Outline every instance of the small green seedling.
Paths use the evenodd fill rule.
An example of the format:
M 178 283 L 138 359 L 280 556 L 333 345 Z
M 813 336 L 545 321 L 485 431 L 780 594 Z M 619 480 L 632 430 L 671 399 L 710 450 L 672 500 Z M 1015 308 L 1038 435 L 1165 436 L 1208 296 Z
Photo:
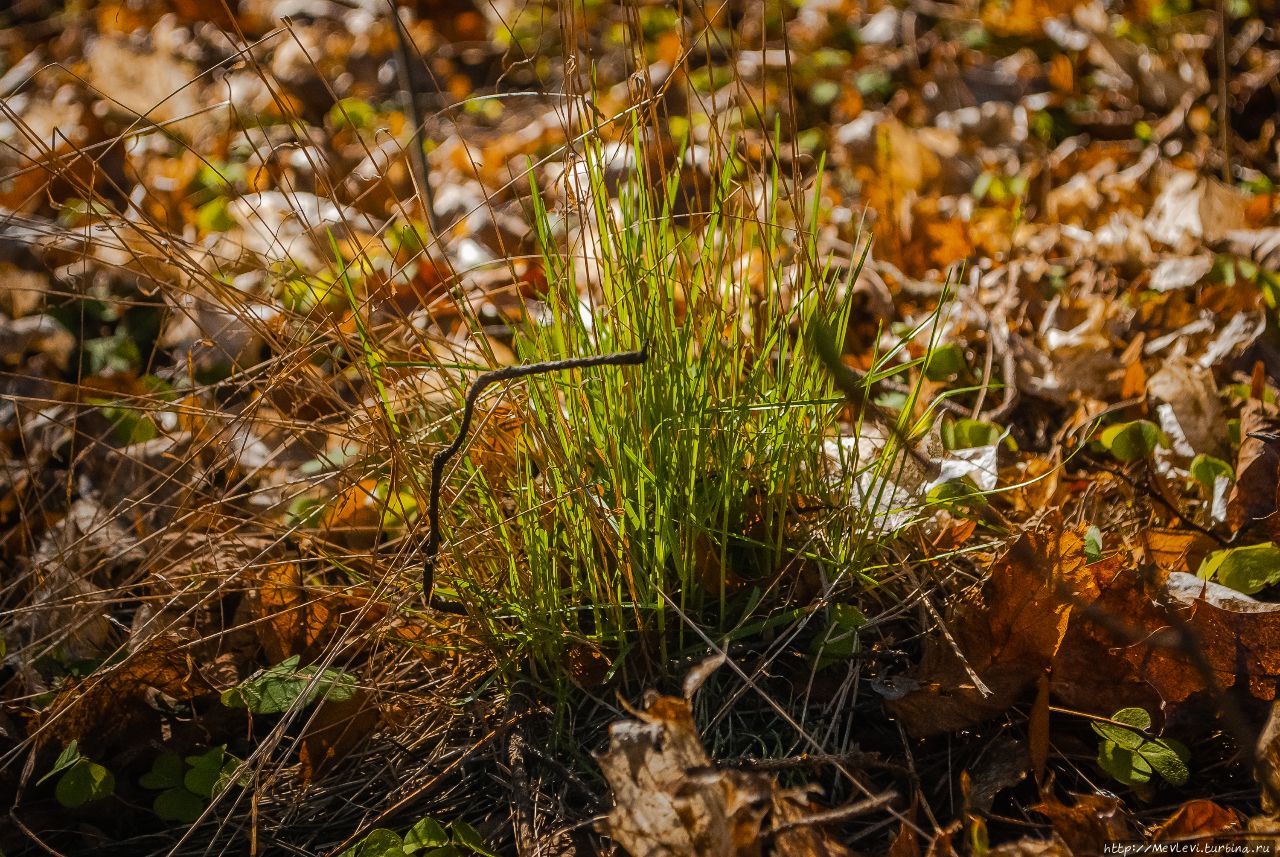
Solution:
M 1094 563 L 1102 560 L 1103 542 L 1103 538 L 1100 529 L 1095 525 L 1091 525 L 1087 530 L 1084 543 L 1084 554 L 1088 563 Z
M 1189 471 L 1194 480 L 1206 488 L 1211 490 L 1215 488 L 1216 483 L 1219 478 L 1224 478 L 1230 482 L 1234 482 L 1235 478 L 1234 468 L 1228 462 L 1213 456 L 1202 453 L 1195 456 L 1190 465 Z
M 1156 424 L 1146 420 L 1136 420 L 1131 422 L 1115 424 L 1104 430 L 1098 438 L 1099 444 L 1121 463 L 1129 463 L 1148 458 L 1160 446 L 1169 446 L 1169 440 Z
M 992 423 L 974 419 L 961 418 L 953 420 L 949 419 L 942 422 L 941 434 L 945 449 L 952 450 L 974 448 L 993 445 L 1000 442 L 1006 435 L 1006 430 Z
M 1245 594 L 1251 594 L 1280 581 L 1280 548 L 1270 541 L 1260 544 L 1225 549 L 1214 552 L 1204 559 L 1198 571 L 1198 576 L 1206 580 L 1214 578 L 1222 584 Z
M 113 774 L 107 769 L 79 753 L 77 741 L 73 740 L 64 749 L 55 762 L 53 767 L 37 784 L 43 783 L 55 775 L 61 775 L 55 787 L 55 797 L 62 806 L 73 809 L 114 794 L 115 782 Z
M 483 857 L 497 857 L 494 853 L 485 847 L 479 834 L 471 825 L 457 820 L 447 827 L 432 818 L 422 818 L 402 837 L 394 831 L 384 828 L 377 828 L 371 831 L 359 842 L 341 853 L 338 857 L 407 857 L 414 854 L 423 857 L 462 857 L 469 854 L 477 854 Z
M 927 356 L 925 365 L 924 374 L 929 380 L 937 382 L 944 381 L 958 375 L 966 370 L 968 365 L 963 349 L 959 345 L 952 343 L 946 343 L 932 349 Z
M 1185 745 L 1170 739 L 1149 739 L 1143 733 L 1151 729 L 1151 716 L 1142 708 L 1124 708 L 1112 715 L 1109 723 L 1093 722 L 1091 727 L 1101 738 L 1098 756 L 1099 765 L 1116 780 L 1126 785 L 1133 786 L 1149 783 L 1153 774 L 1158 774 L 1171 785 L 1180 786 L 1186 783 L 1189 777 L 1188 761 L 1189 753 Z
M 150 770 L 139 779 L 141 787 L 162 792 L 153 800 L 152 809 L 161 820 L 190 824 L 199 818 L 210 800 L 235 782 L 235 774 L 240 765 L 240 760 L 226 752 L 225 746 L 217 746 L 202 754 L 188 756 L 184 759 L 174 752 L 164 752 L 156 758 Z
M 295 655 L 268 669 L 260 670 L 238 685 L 222 692 L 220 701 L 229 708 L 245 708 L 255 714 L 270 714 L 281 713 L 296 705 L 304 707 L 318 700 L 344 701 L 352 697 L 356 687 L 354 676 L 334 669 L 319 669 L 315 666 L 299 667 L 300 656 Z

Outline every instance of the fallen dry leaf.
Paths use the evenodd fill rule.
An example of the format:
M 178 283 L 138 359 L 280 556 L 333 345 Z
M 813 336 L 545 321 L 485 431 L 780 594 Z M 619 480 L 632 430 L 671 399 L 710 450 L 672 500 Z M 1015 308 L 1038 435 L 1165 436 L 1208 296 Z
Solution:
M 713 771 L 696 732 L 688 702 L 674 697 L 658 697 L 636 719 L 616 722 L 610 726 L 610 747 L 597 757 L 615 800 L 605 826 L 606 833 L 634 857 L 654 855 L 725 857 L 759 855 L 764 818 L 769 806 L 772 785 L 766 776 L 735 771 Z
M 162 634 L 150 639 L 144 647 L 132 653 L 121 663 L 103 669 L 79 681 L 68 681 L 39 719 L 49 727 L 41 733 L 44 741 L 54 740 L 63 744 L 92 735 L 97 745 L 126 735 L 142 721 L 157 718 L 157 711 L 148 701 L 148 695 L 157 692 L 178 700 L 184 700 L 211 693 L 213 689 L 199 676 L 184 640 L 175 634 Z
M 775 786 L 772 791 L 770 818 L 773 829 L 773 846 L 770 853 L 776 857 L 853 857 L 853 853 L 830 835 L 822 826 L 805 822 L 823 809 L 810 799 L 806 789 L 781 790 Z
M 964 728 L 1005 711 L 1051 664 L 1066 633 L 1075 602 L 1089 603 L 1097 594 L 1096 578 L 1103 570 L 1113 573 L 1119 566 L 1116 558 L 1097 564 L 1105 568 L 1086 568 L 1082 536 L 1067 530 L 1055 536 L 1024 533 L 1018 550 L 1012 550 L 996 564 L 981 594 L 960 604 L 949 624 L 956 647 L 940 636 L 929 640 L 920 664 L 911 677 L 922 688 L 889 703 L 889 707 L 913 735 L 927 735 Z M 991 691 L 986 694 L 970 679 L 971 668 Z M 1024 561 L 1022 557 L 1036 557 L 1035 565 Z
M 295 562 L 269 565 L 261 574 L 256 599 L 257 611 L 264 621 L 256 622 L 254 627 L 270 661 L 275 664 L 294 654 L 312 657 L 318 648 L 327 645 L 341 627 L 333 603 L 334 599 L 321 590 L 304 585 L 300 567 Z
M 1280 668 L 1280 605 L 1266 604 L 1184 573 L 1172 573 L 1164 585 L 1142 579 L 1136 570 L 1124 570 L 1091 607 L 1091 615 L 1074 622 L 1053 665 L 1053 694 L 1066 705 L 1097 713 L 1108 713 L 1128 704 L 1163 711 L 1166 721 L 1179 715 L 1183 708 L 1215 710 L 1215 693 L 1240 686 L 1253 697 L 1265 701 L 1275 698 L 1275 676 Z M 1197 646 L 1210 672 L 1208 677 L 1183 653 L 1186 645 Z M 1194 639 L 1180 640 L 1179 624 Z
M 1169 841 L 1183 839 L 1205 838 L 1240 831 L 1242 827 L 1240 818 L 1236 813 L 1209 800 L 1199 799 L 1186 802 L 1165 820 L 1147 832 L 1151 841 Z
M 1195 573 L 1202 559 L 1219 546 L 1212 538 L 1202 532 L 1155 528 L 1150 528 L 1138 534 L 1138 539 L 1150 562 L 1163 571 L 1169 573 L 1177 571 Z
M 338 701 L 326 699 L 321 702 L 308 722 L 299 742 L 300 776 L 304 784 L 310 783 L 319 775 L 343 759 L 366 739 L 379 723 L 380 715 L 371 692 L 360 688 L 348 699 Z
M 666 696 L 655 698 L 635 720 L 622 720 L 610 725 L 610 747 L 596 757 L 613 794 L 613 804 L 602 830 L 634 857 L 755 857 L 764 853 L 764 842 L 771 829 L 777 830 L 771 854 L 793 857 L 842 856 L 852 854 L 818 826 L 804 824 L 802 820 L 818 811 L 803 791 L 780 789 L 773 778 L 763 774 L 714 768 L 699 739 L 688 701 Z
M 1173 449 L 1176 453 L 1189 459 L 1202 452 L 1222 458 L 1226 453 L 1225 418 L 1212 373 L 1188 360 L 1178 359 L 1167 363 L 1147 381 L 1147 395 L 1157 421 L 1172 441 Z
M 1240 430 L 1241 442 L 1236 464 L 1236 480 L 1228 497 L 1227 512 L 1227 523 L 1233 533 L 1259 523 L 1266 523 L 1277 512 L 1277 492 L 1280 488 L 1280 436 L 1272 437 L 1280 427 L 1274 407 L 1270 407 L 1258 399 L 1251 399 L 1242 409 Z
M 994 568 L 980 595 L 961 604 L 947 622 L 955 645 L 939 634 L 930 639 L 921 662 L 910 677 L 916 689 L 887 704 L 912 734 L 923 736 L 968 727 L 1003 712 L 1022 697 L 1043 671 L 1049 670 L 1052 696 L 1063 704 L 1082 711 L 1105 714 L 1128 705 L 1163 711 L 1166 718 L 1175 717 L 1183 706 L 1210 706 L 1216 693 L 1239 685 L 1258 700 L 1271 700 L 1275 695 L 1274 675 L 1280 674 L 1280 606 L 1266 604 L 1183 572 L 1164 573 L 1127 567 L 1118 553 L 1092 565 L 1085 562 L 1082 535 L 1065 530 L 1055 537 L 1024 534 L 1021 551 L 1011 550 Z M 1209 675 L 1185 653 L 1189 645 L 1198 646 Z M 971 668 L 991 692 L 985 695 L 968 675 Z M 1023 556 L 1038 557 L 1038 563 L 1025 562 Z
M 1102 854 L 1105 843 L 1133 840 L 1133 825 L 1121 801 L 1113 795 L 1078 794 L 1071 805 L 1064 804 L 1051 793 L 1046 793 L 1033 809 L 1049 818 L 1055 832 L 1066 844 L 1070 854 Z
M 1218 240 L 1246 225 L 1245 206 L 1247 199 L 1235 189 L 1213 179 L 1199 176 L 1193 172 L 1182 170 L 1170 170 L 1164 177 L 1163 186 L 1146 220 L 1147 231 L 1152 238 L 1165 244 L 1181 249 L 1192 248 L 1199 239 L 1209 242 Z

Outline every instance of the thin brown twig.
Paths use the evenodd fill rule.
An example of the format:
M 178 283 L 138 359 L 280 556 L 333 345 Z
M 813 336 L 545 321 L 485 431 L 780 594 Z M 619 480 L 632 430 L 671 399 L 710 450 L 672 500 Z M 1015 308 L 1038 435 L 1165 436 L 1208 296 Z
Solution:
M 772 838 L 786 831 L 803 827 L 838 823 L 885 807 L 898 798 L 898 793 L 893 790 L 849 805 L 811 814 L 797 819 L 786 821 L 767 831 L 766 836 Z
M 986 338 L 985 356 L 982 376 L 975 402 L 972 409 L 971 418 L 976 420 L 980 418 L 990 384 L 994 355 L 994 347 L 993 338 L 989 332 Z
M 1219 145 L 1223 154 L 1222 181 L 1230 186 L 1232 179 L 1232 166 L 1229 112 L 1228 60 L 1227 55 L 1228 24 L 1225 0 L 1217 0 L 1217 23 L 1216 56 L 1218 68 L 1217 93 L 1217 108 L 1219 131 Z
M 714 766 L 719 769 L 730 769 L 773 773 L 804 768 L 811 768 L 840 765 L 888 771 L 906 777 L 911 777 L 911 772 L 903 766 L 883 760 L 878 753 L 859 750 L 853 750 L 848 752 L 832 754 L 825 753 L 803 754 L 792 757 L 769 759 L 760 759 L 748 757 L 717 761 Z
M 51 857 L 66 857 L 63 853 L 51 847 L 23 822 L 21 818 L 16 814 L 16 807 L 10 809 L 9 816 L 20 831 L 34 842 L 45 851 L 45 853 Z
M 427 225 L 433 240 L 440 240 L 440 227 L 434 204 L 434 194 L 429 181 L 430 171 L 422 141 L 425 128 L 418 100 L 417 88 L 413 85 L 413 71 L 410 63 L 413 46 L 403 21 L 399 15 L 398 4 L 391 0 L 389 4 L 393 28 L 396 35 L 397 57 L 396 61 L 398 82 L 403 94 L 408 117 L 413 124 L 413 132 L 409 141 L 409 156 L 416 176 Z
M 465 398 L 462 417 L 457 436 L 449 446 L 435 453 L 432 460 L 428 521 L 429 531 L 424 550 L 423 579 L 423 596 L 430 604 L 434 580 L 435 564 L 440 545 L 439 502 L 445 465 L 464 445 L 471 423 L 477 399 L 486 387 L 499 382 L 552 372 L 609 365 L 637 365 L 648 361 L 647 343 L 638 350 L 512 366 L 480 374 L 472 383 Z

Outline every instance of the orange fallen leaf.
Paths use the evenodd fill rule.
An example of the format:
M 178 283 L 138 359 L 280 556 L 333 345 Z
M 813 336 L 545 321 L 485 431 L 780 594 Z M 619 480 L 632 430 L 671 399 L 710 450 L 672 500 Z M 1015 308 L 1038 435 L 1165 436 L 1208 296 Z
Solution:
M 300 776 L 304 784 L 309 783 L 318 775 L 342 760 L 364 740 L 377 726 L 380 720 L 379 711 L 369 691 L 361 689 L 356 691 L 350 698 L 339 701 L 325 699 L 317 708 L 299 741 Z
M 985 27 L 993 32 L 1003 36 L 1035 37 L 1041 35 L 1045 20 L 1068 14 L 1078 3 L 1073 0 L 1012 0 L 1012 2 L 997 2 L 991 0 L 981 5 L 981 19 Z
M 352 547 L 369 547 L 376 543 L 381 530 L 386 502 L 385 497 L 379 496 L 379 479 L 371 477 L 360 480 L 342 491 L 329 503 L 321 522 L 322 530 L 337 542 Z
M 1138 539 L 1148 558 L 1158 568 L 1167 573 L 1177 571 L 1193 573 L 1198 569 L 1201 560 L 1219 545 L 1211 538 L 1201 532 L 1154 528 L 1140 532 Z
M 300 568 L 295 562 L 268 566 L 262 574 L 257 591 L 257 605 L 264 620 L 254 626 L 270 661 L 276 663 L 294 654 L 310 657 L 332 640 L 340 626 L 332 602 L 323 591 L 304 584 Z
M 1074 795 L 1074 801 L 1070 806 L 1061 802 L 1050 792 L 1045 792 L 1040 803 L 1031 808 L 1049 818 L 1056 834 L 1067 844 L 1070 854 L 1101 854 L 1106 843 L 1134 839 L 1132 824 L 1121 801 L 1116 796 L 1083 794 Z
M 1277 513 L 1277 495 L 1280 490 L 1280 439 L 1267 440 L 1265 435 L 1274 435 L 1280 428 L 1274 408 L 1257 399 L 1251 399 L 1242 409 L 1240 430 L 1241 442 L 1236 465 L 1236 480 L 1228 497 L 1227 508 L 1227 523 L 1233 533 L 1262 522 L 1274 530 L 1272 523 Z
M 1115 557 L 1086 568 L 1082 536 L 1067 530 L 1056 535 L 1024 534 L 1017 547 L 996 563 L 980 597 L 971 598 L 959 607 L 949 625 L 955 646 L 939 635 L 928 642 L 921 664 L 911 677 L 923 687 L 889 703 L 890 709 L 915 736 L 963 729 L 1005 711 L 1051 664 L 1065 635 L 1075 601 L 1090 602 L 1097 594 L 1096 577 L 1119 567 Z M 976 673 L 989 692 L 974 684 L 970 672 Z M 1036 557 L 1034 565 L 1023 558 Z
M 1280 674 L 1280 607 L 1258 602 L 1184 572 L 1164 573 L 1160 569 L 1127 567 L 1120 554 L 1086 564 L 1081 534 L 1065 530 L 1056 535 L 1027 534 L 994 568 L 980 595 L 961 603 L 948 620 L 951 640 L 939 633 L 928 641 L 920 665 L 910 674 L 913 690 L 887 704 L 911 733 L 922 736 L 963 729 L 1002 713 L 1022 697 L 1043 671 L 1049 671 L 1052 697 L 1077 710 L 1106 715 L 1123 706 L 1139 706 L 1171 717 L 1183 706 L 1211 706 L 1214 694 L 1237 685 L 1264 702 L 1276 698 L 1275 675 Z M 1200 653 L 1194 662 L 1185 652 L 1193 644 Z
M 1183 839 L 1205 838 L 1241 830 L 1241 820 L 1233 810 L 1222 807 L 1209 800 L 1198 799 L 1186 802 L 1175 811 L 1169 818 L 1157 825 L 1149 831 L 1149 836 L 1152 841 L 1167 841 Z
M 1242 599 L 1237 593 L 1184 574 L 1172 574 L 1166 582 L 1144 577 L 1136 570 L 1124 570 L 1090 608 L 1091 615 L 1074 622 L 1053 665 L 1053 694 L 1067 706 L 1095 713 L 1108 713 L 1120 707 L 1134 706 L 1163 711 L 1166 720 L 1176 715 L 1182 706 L 1203 706 L 1213 711 L 1212 698 L 1220 691 L 1239 686 L 1261 701 L 1275 698 L 1275 675 L 1280 674 L 1280 610 L 1276 606 Z M 1207 667 L 1214 686 L 1208 686 L 1205 676 L 1183 651 L 1179 625 L 1186 630 Z M 1228 593 L 1237 603 L 1218 599 L 1218 593 Z
M 933 541 L 933 551 L 937 553 L 947 553 L 966 545 L 976 531 L 978 522 L 975 518 L 961 517 L 948 517 Z
M 212 693 L 212 688 L 199 676 L 184 640 L 176 634 L 163 634 L 152 638 L 140 649 L 130 654 L 120 663 L 101 668 L 86 678 L 67 682 L 50 705 L 39 717 L 39 721 L 48 724 L 48 728 L 41 731 L 42 740 L 66 743 L 92 735 L 98 744 L 127 735 L 139 722 L 158 717 L 157 711 L 147 701 L 148 694 L 156 692 L 181 700 Z

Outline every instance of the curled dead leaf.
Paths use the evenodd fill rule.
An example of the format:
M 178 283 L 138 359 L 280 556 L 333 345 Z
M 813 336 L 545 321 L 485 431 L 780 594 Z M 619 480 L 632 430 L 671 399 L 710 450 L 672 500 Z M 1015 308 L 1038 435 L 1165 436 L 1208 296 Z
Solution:
M 176 634 L 163 634 L 151 638 L 144 647 L 130 654 L 121 662 L 104 668 L 83 679 L 66 684 L 39 719 L 48 727 L 40 733 L 43 741 L 66 744 L 90 734 L 99 743 L 127 735 L 139 722 L 157 714 L 148 697 L 158 693 L 181 701 L 210 693 L 212 689 L 197 672 L 185 641 Z
M 1102 854 L 1106 843 L 1133 840 L 1132 823 L 1121 801 L 1113 795 L 1078 794 L 1071 805 L 1064 804 L 1051 793 L 1046 793 L 1033 809 L 1049 818 L 1055 832 L 1067 846 L 1069 854 Z
M 1212 801 L 1203 798 L 1186 802 L 1164 821 L 1157 825 L 1149 831 L 1149 836 L 1152 841 L 1168 841 L 1184 839 L 1206 838 L 1242 830 L 1240 817 L 1232 810 L 1222 807 Z
M 844 856 L 851 853 L 818 826 L 805 822 L 818 811 L 803 790 L 781 790 L 772 777 L 760 773 L 716 768 L 706 754 L 696 730 L 689 701 L 673 697 L 658 697 L 634 720 L 622 720 L 610 725 L 610 747 L 596 757 L 613 794 L 613 805 L 603 825 L 604 832 L 634 857 L 755 857 L 762 854 L 765 839 L 773 839 L 773 854 L 791 857 Z
M 1257 399 L 1252 399 L 1242 408 L 1240 433 L 1241 441 L 1236 464 L 1236 480 L 1227 501 L 1227 523 L 1233 533 L 1258 523 L 1270 526 L 1277 513 L 1277 493 L 1280 488 L 1280 424 L 1276 417 L 1274 408 Z
M 757 854 L 771 785 L 766 776 L 735 771 L 715 772 L 698 738 L 688 702 L 670 697 L 659 697 L 640 715 L 640 719 L 615 722 L 610 728 L 610 748 L 597 758 L 615 798 L 605 826 L 609 836 L 631 855 L 661 854 L 718 857 Z

